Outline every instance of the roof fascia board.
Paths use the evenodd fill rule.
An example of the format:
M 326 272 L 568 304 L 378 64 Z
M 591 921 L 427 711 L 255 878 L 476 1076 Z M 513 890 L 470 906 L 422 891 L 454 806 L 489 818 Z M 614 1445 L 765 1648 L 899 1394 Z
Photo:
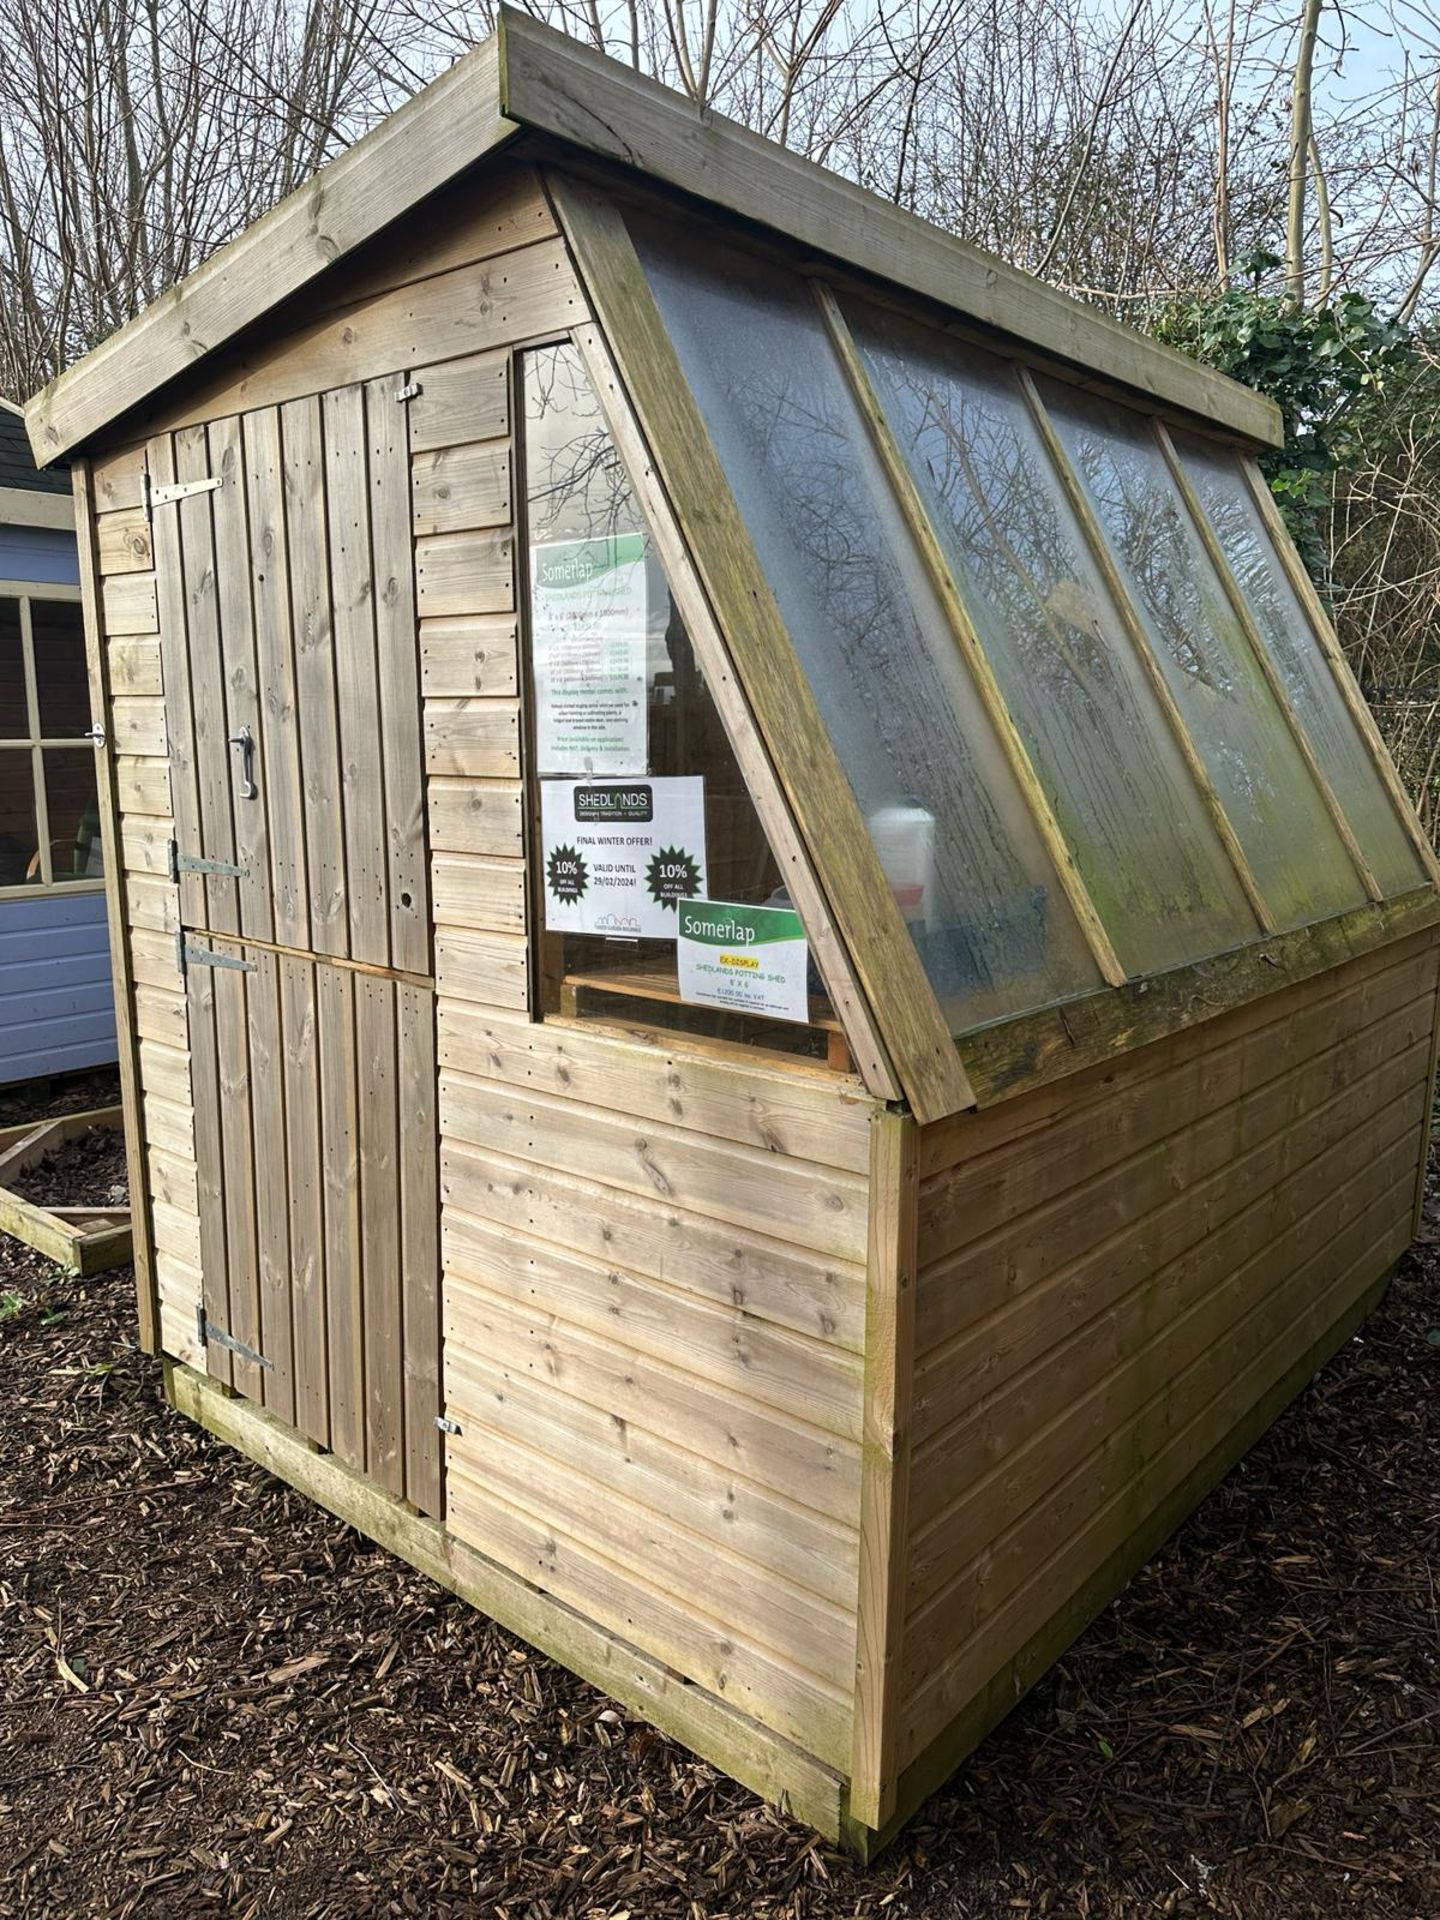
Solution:
M 53 529 L 74 533 L 76 528 L 75 509 L 72 496 L 63 493 L 21 488 L 0 488 L 0 525 Z
M 311 282 L 421 200 L 514 136 L 519 129 L 499 111 L 498 44 L 492 35 L 181 282 L 33 397 L 24 411 L 32 449 L 43 466 L 78 447 Z
M 501 111 L 509 120 L 647 175 L 871 275 L 906 288 L 1083 371 L 1100 374 L 1167 407 L 1214 423 L 1252 444 L 1277 448 L 1284 443 L 1280 411 L 1265 397 L 830 172 L 722 117 L 699 109 L 676 92 L 507 7 L 499 15 Z

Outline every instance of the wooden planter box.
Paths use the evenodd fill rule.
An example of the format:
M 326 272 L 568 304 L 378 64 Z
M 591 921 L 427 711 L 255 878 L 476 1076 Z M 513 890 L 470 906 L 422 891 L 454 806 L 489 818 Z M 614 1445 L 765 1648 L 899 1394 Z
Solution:
M 126 1263 L 133 1256 L 130 1207 L 45 1207 L 10 1190 L 5 1183 L 35 1166 L 49 1151 L 97 1126 L 123 1130 L 123 1110 L 119 1105 L 28 1123 L 0 1131 L 0 1230 L 32 1246 L 72 1274 L 89 1276 Z

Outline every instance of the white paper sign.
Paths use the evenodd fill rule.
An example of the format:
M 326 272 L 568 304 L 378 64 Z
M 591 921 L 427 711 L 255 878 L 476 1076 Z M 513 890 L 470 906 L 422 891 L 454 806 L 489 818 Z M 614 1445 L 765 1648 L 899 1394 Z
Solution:
M 804 1023 L 808 1021 L 808 945 L 799 915 L 792 910 L 722 903 L 697 898 L 680 901 L 677 912 L 677 955 L 679 990 L 684 1001 Z
M 700 775 L 636 780 L 545 780 L 541 781 L 545 924 L 548 930 L 675 940 L 677 903 L 704 891 L 706 875 L 704 781 Z
M 644 775 L 648 762 L 646 663 L 648 604 L 644 535 L 636 533 L 606 538 L 543 543 L 531 548 L 531 633 L 535 684 L 537 757 L 540 774 Z

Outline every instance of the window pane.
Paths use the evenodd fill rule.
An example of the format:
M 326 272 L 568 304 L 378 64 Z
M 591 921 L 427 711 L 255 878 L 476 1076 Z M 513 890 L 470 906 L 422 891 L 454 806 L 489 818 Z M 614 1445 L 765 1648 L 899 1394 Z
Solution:
M 576 350 L 569 345 L 531 351 L 524 361 L 531 674 L 541 806 L 544 933 L 542 952 L 543 1011 L 628 1025 L 677 1030 L 838 1063 L 839 1028 L 817 972 L 796 944 L 787 1020 L 702 1001 L 711 984 L 681 981 L 677 960 L 678 902 L 685 898 L 789 909 L 781 874 Z
M 0 888 L 40 884 L 41 878 L 34 802 L 31 753 L 28 748 L 0 750 Z
M 1103 922 L 1129 975 L 1158 971 L 1241 945 L 1255 935 L 1255 920 L 1139 660 L 1127 639 L 1056 478 L 1011 366 L 929 329 L 856 302 L 850 312 L 856 335 L 1023 738 Z
M 1281 928 L 1292 928 L 1363 905 L 1365 889 L 1213 566 L 1145 419 L 1136 414 L 1047 381 L 1043 394 L 1063 443 L 1090 497 L 1141 614 L 1168 685 L 1264 896 Z
M 1423 883 L 1426 874 L 1347 706 L 1302 607 L 1288 581 L 1235 455 L 1188 436 L 1176 435 L 1178 448 L 1222 549 L 1276 662 L 1281 679 L 1312 743 L 1317 758 L 1385 895 L 1399 894 Z
M 31 600 L 31 617 L 41 735 L 50 738 L 79 737 L 92 725 L 81 607 L 75 603 Z
M 28 740 L 31 736 L 24 675 L 19 601 L 11 599 L 0 599 L 0 739 Z
M 637 218 L 632 226 L 642 261 L 800 661 L 940 1004 L 954 1032 L 1088 990 L 1100 979 L 925 573 L 805 282 L 709 239 L 691 248 Z
M 43 756 L 53 879 L 58 883 L 99 878 L 103 873 L 94 748 L 45 749 Z

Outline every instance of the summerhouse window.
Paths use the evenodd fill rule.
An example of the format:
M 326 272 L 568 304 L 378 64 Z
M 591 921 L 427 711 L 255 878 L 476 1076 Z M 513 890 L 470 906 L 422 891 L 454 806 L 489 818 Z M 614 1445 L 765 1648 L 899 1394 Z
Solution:
M 734 1042 L 849 1069 L 849 1054 L 776 860 L 576 346 L 566 344 L 530 351 L 523 361 L 531 740 L 541 1014 Z M 769 991 L 754 975 L 774 975 Z
M 80 599 L 49 587 L 41 597 L 18 589 L 0 589 L 0 888 L 10 893 L 58 887 L 99 887 L 103 873 L 94 748 L 86 733 L 92 721 Z

